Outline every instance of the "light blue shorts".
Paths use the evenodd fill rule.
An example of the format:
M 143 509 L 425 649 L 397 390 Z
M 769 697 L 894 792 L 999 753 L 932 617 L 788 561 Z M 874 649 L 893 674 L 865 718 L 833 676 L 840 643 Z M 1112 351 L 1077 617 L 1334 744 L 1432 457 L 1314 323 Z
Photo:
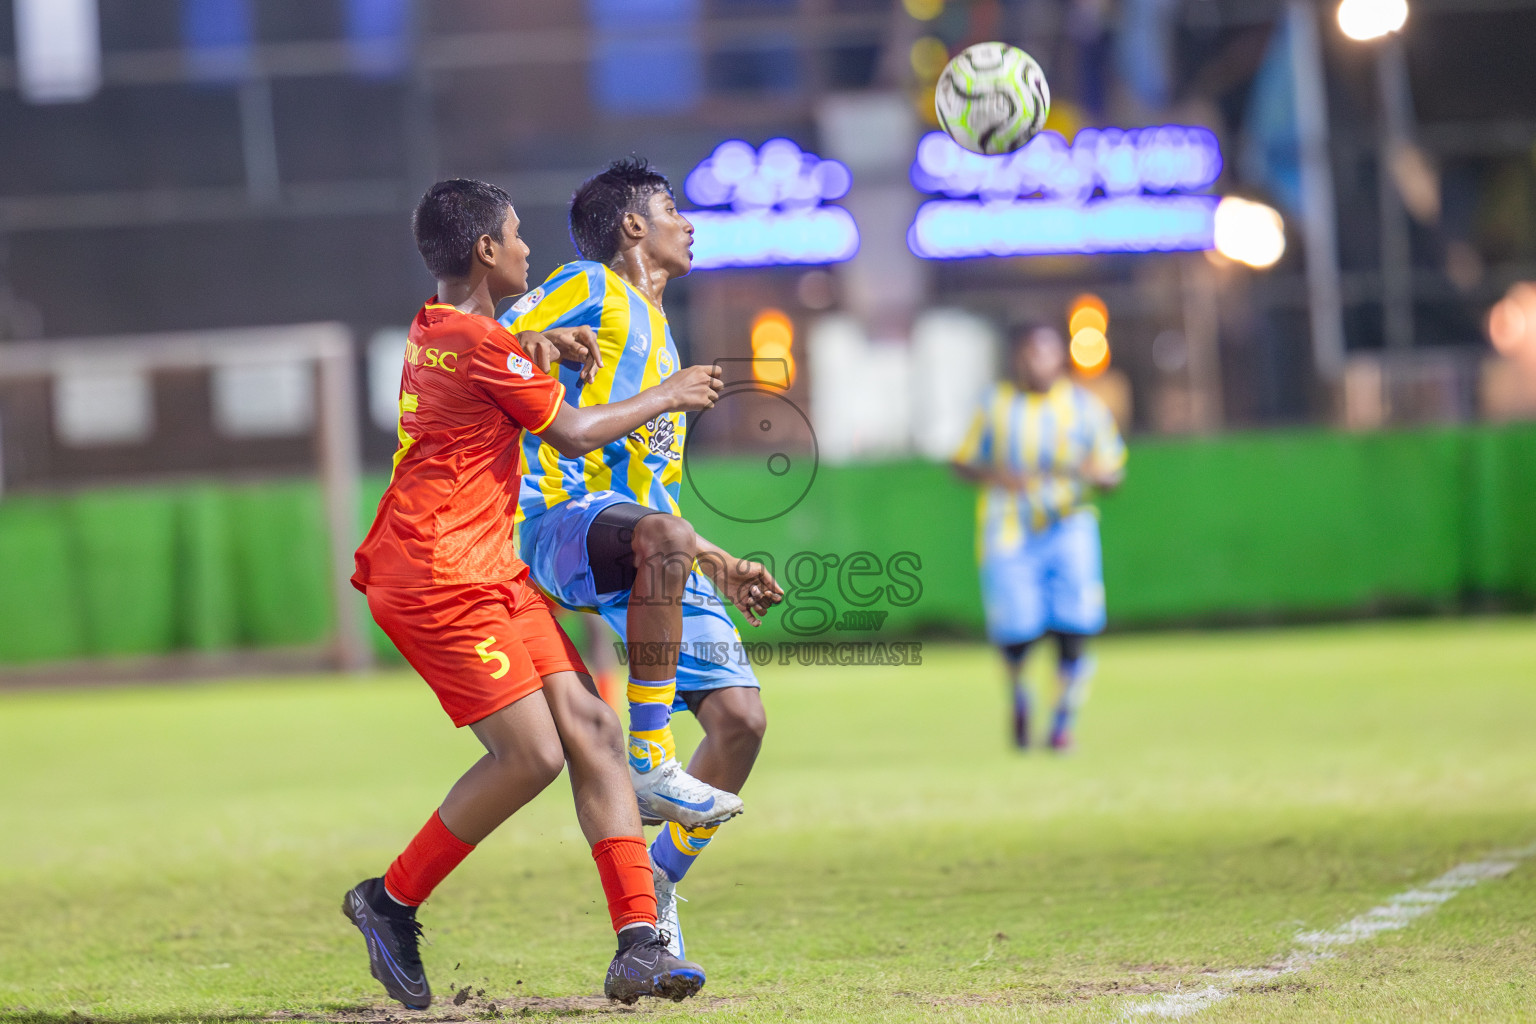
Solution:
M 1106 613 L 1097 516 L 1089 510 L 1079 510 L 1041 531 L 1027 534 L 1022 545 L 1012 552 L 988 553 L 980 570 L 989 639 L 998 646 L 1032 641 L 1049 631 L 1088 635 L 1103 631 Z
M 566 608 L 598 613 L 626 644 L 629 589 L 597 594 L 587 548 L 587 534 L 598 514 L 610 505 L 633 502 L 631 498 L 613 491 L 599 491 L 562 503 L 521 524 L 519 532 L 520 557 L 529 565 L 534 583 Z M 682 641 L 677 672 L 677 711 L 688 707 L 682 694 L 738 686 L 759 687 L 741 637 L 712 583 L 695 567 L 687 581 L 683 605 Z

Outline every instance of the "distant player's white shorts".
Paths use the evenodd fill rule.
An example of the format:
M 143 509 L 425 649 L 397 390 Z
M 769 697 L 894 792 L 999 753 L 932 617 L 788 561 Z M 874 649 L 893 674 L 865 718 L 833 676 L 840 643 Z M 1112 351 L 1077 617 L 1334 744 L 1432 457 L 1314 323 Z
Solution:
M 1098 521 L 1094 512 L 1082 509 L 1040 531 L 1028 534 L 1022 544 L 1010 552 L 988 552 L 980 570 L 989 639 L 998 646 L 1029 642 L 1049 631 L 1088 635 L 1100 633 L 1105 625 L 1105 602 Z

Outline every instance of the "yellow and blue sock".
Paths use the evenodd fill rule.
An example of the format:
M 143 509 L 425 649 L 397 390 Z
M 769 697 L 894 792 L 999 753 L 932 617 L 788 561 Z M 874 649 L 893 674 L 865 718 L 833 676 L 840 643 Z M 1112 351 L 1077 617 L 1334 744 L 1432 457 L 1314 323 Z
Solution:
M 670 724 L 671 711 L 676 692 L 676 679 L 658 680 L 637 680 L 632 677 L 628 680 L 627 693 L 630 715 L 628 754 L 630 765 L 635 771 L 644 773 L 658 768 L 667 760 L 675 757 L 675 743 Z
M 1053 716 L 1052 731 L 1053 741 L 1065 737 L 1072 725 L 1074 717 L 1084 698 L 1086 686 L 1094 668 L 1093 658 L 1086 656 L 1081 656 L 1075 659 L 1061 661 L 1058 670 L 1061 687 L 1061 698 Z
M 1016 745 L 1023 747 L 1029 746 L 1030 738 L 1031 701 L 1029 691 L 1022 679 L 1017 678 L 1012 682 L 1014 737 Z
M 698 856 L 708 844 L 720 826 L 688 828 L 669 822 L 652 842 L 650 849 L 651 859 L 674 884 L 681 881 Z
M 1030 745 L 1030 734 L 1031 703 L 1029 691 L 1023 676 L 1024 661 L 1030 644 L 1026 642 L 1004 645 L 1001 649 L 1008 671 L 1013 697 L 1013 720 L 1015 744 L 1022 748 Z

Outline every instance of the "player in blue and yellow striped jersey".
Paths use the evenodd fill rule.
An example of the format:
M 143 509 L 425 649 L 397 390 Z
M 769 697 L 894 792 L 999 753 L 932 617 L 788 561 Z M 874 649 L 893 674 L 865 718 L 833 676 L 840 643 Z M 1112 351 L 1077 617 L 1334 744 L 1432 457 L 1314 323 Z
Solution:
M 1100 400 L 1067 377 L 1067 350 L 1058 331 L 1044 325 L 1025 325 L 1010 336 L 1010 380 L 999 383 L 985 400 L 953 462 L 962 477 L 981 485 L 977 509 L 977 549 L 989 638 L 1000 647 L 1007 664 L 1013 693 L 1015 742 L 1022 748 L 1030 744 L 1030 702 L 1021 671 L 1030 644 L 1049 632 L 1057 640 L 1059 696 L 1049 737 L 1052 749 L 1069 749 L 1073 716 L 1083 697 L 1093 663 L 1083 651 L 1085 637 L 1102 632 L 1106 619 L 1097 513 L 1091 503 L 1092 492 L 1113 489 L 1123 480 L 1126 451 L 1111 414 Z
M 724 594 L 754 625 L 783 592 L 762 564 L 733 557 L 696 534 L 680 513 L 680 487 L 687 418 L 668 413 L 585 458 L 569 459 L 535 440 L 523 446 L 524 472 L 518 514 L 520 551 L 539 587 L 567 607 L 597 611 L 628 646 L 631 774 L 644 818 L 670 822 L 651 846 L 661 926 L 681 951 L 674 888 L 725 819 L 741 810 L 740 791 L 758 753 L 766 722 L 756 680 L 720 594 Z M 691 270 L 692 225 L 676 210 L 669 183 L 641 160 L 626 160 L 587 181 L 575 192 L 570 213 L 572 238 L 584 259 L 560 267 L 502 317 L 512 330 L 586 328 L 595 333 L 588 348 L 586 366 L 561 365 L 566 400 L 583 407 L 621 400 L 671 375 L 680 362 L 663 306 L 665 283 Z M 692 710 L 706 733 L 685 772 L 676 760 L 670 720 L 674 707 Z

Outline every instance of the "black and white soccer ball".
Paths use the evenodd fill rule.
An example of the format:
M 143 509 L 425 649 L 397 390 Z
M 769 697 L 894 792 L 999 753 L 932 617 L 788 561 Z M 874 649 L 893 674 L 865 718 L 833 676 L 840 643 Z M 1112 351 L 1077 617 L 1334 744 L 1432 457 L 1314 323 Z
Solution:
M 935 106 L 940 127 L 961 147 L 979 154 L 1007 154 L 1020 148 L 1044 127 L 1049 111 L 1050 97 L 1045 75 L 1036 61 L 1021 49 L 1001 42 L 983 42 L 968 47 L 949 62 L 936 83 Z

